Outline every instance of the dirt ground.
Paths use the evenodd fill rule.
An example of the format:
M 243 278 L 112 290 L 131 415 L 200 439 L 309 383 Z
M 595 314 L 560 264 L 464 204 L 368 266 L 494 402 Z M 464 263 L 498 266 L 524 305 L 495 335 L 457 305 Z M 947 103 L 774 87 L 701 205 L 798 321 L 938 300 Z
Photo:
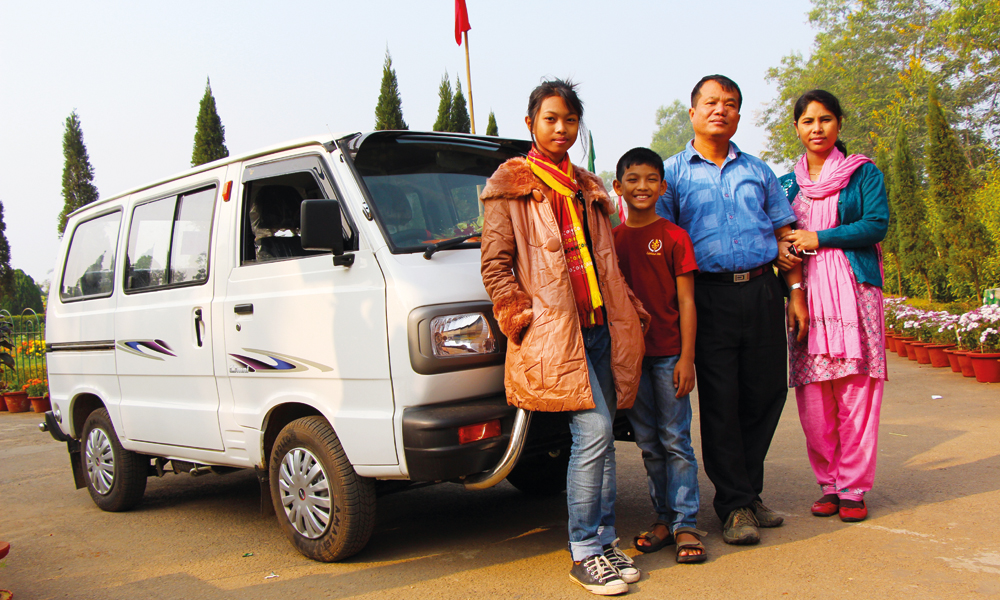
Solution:
M 275 519 L 258 516 L 259 492 L 253 473 L 151 478 L 142 505 L 127 514 L 102 513 L 83 490 L 75 490 L 65 447 L 37 430 L 39 415 L 0 413 L 0 539 L 11 542 L 11 553 L 0 565 L 0 587 L 13 591 L 15 600 L 55 598 L 87 599 L 425 598 L 586 598 L 592 596 L 568 580 L 569 556 L 566 550 L 565 496 L 532 499 L 504 483 L 488 491 L 469 492 L 451 483 L 381 497 L 375 534 L 363 552 L 342 564 L 317 564 L 297 554 L 283 536 Z M 868 495 L 871 517 L 858 525 L 810 516 L 809 506 L 820 495 L 809 468 L 792 393 L 766 464 L 765 502 L 786 517 L 785 526 L 763 531 L 760 546 L 730 547 L 721 541 L 719 522 L 711 508 L 712 486 L 702 473 L 700 527 L 709 531 L 707 564 L 677 565 L 670 549 L 636 558 L 644 576 L 628 594 L 652 598 L 954 598 L 1000 598 L 1000 388 L 889 355 L 890 376 L 883 407 L 876 489 Z M 633 443 L 618 443 L 618 528 L 630 555 L 632 538 L 653 520 L 640 455 Z

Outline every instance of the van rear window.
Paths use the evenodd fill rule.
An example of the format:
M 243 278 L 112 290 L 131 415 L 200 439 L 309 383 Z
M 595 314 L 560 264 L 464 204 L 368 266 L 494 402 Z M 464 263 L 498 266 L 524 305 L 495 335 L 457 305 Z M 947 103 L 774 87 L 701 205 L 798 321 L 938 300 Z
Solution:
M 80 223 L 73 232 L 64 267 L 59 297 L 63 300 L 69 300 L 109 296 L 113 290 L 115 258 L 122 211 L 116 211 Z

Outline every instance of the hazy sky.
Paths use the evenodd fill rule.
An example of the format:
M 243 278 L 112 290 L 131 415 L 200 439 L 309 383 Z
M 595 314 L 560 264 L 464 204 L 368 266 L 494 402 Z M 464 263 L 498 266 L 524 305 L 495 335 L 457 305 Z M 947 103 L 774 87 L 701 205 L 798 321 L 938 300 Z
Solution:
M 51 276 L 58 247 L 57 218 L 61 208 L 62 139 L 65 119 L 74 109 L 78 111 L 101 198 L 189 168 L 199 101 L 209 76 L 231 155 L 311 134 L 371 130 L 387 45 L 399 80 L 404 117 L 411 129 L 430 129 L 436 117 L 438 85 L 445 71 L 466 81 L 464 50 L 455 44 L 453 0 L 283 2 L 225 1 L 120 2 L 18 1 L 0 2 L 0 188 L 13 264 L 40 282 Z M 764 79 L 765 72 L 793 50 L 808 54 L 815 34 L 806 22 L 809 0 L 678 2 L 659 0 L 628 2 L 517 0 L 467 0 L 471 26 L 470 37 L 476 130 L 484 133 L 490 109 L 495 112 L 501 136 L 527 137 L 523 119 L 529 92 L 545 76 L 572 77 L 578 84 L 597 153 L 597 170 L 611 170 L 624 150 L 651 142 L 657 108 L 679 98 L 687 103 L 692 85 L 704 74 L 721 73 L 734 78 L 744 91 L 743 119 L 734 141 L 744 150 L 758 155 L 764 144 L 764 131 L 755 126 L 756 113 L 776 92 Z

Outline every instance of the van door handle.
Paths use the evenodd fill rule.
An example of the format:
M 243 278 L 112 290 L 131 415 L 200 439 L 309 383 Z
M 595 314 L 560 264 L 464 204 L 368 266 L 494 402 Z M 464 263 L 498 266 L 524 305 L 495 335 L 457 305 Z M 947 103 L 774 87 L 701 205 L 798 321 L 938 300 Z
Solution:
M 248 314 L 253 314 L 253 306 L 252 302 L 247 304 L 238 304 L 234 306 L 234 312 L 241 315 Z
M 203 345 L 201 333 L 201 329 L 203 321 L 202 316 L 202 309 L 199 308 L 195 310 L 195 322 L 194 322 L 196 334 L 197 343 L 198 347 L 202 347 Z

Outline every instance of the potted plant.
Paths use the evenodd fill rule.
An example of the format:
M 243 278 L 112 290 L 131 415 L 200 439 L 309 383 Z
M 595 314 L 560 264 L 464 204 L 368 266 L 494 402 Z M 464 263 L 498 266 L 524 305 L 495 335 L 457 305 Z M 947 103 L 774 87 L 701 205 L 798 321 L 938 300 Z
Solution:
M 959 317 L 946 311 L 936 312 L 935 326 L 932 330 L 930 340 L 932 344 L 926 347 L 933 367 L 947 367 L 951 365 L 952 359 L 946 352 L 947 349 L 954 347 L 957 342 L 955 328 Z M 956 357 L 954 357 L 953 370 L 960 371 Z
M 52 408 L 47 397 L 48 389 L 46 381 L 41 379 L 31 379 L 24 386 L 24 391 L 26 392 L 33 411 L 37 413 L 44 413 Z
M 978 317 L 975 321 L 980 325 L 976 330 L 978 334 L 978 352 L 968 354 L 977 380 L 984 383 L 1000 383 L 1000 307 L 993 305 L 985 305 L 974 311 Z
M 7 410 L 12 413 L 26 412 L 30 406 L 27 393 L 23 388 L 23 385 L 16 375 L 13 378 L 8 380 L 8 389 L 4 394 L 4 401 L 6 402 Z

